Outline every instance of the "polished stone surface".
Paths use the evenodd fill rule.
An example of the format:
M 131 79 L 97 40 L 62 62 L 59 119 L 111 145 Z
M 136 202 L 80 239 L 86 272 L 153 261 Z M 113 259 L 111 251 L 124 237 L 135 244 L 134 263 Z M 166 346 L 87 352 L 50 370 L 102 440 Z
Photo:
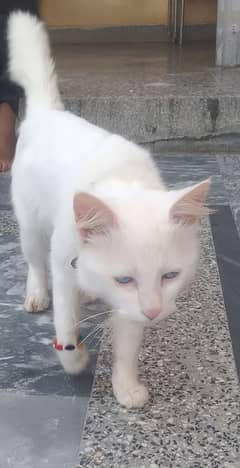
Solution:
M 148 44 L 94 44 L 90 45 L 82 44 L 54 46 L 53 52 L 61 82 L 61 87 L 66 96 L 73 97 L 86 96 L 99 97 L 126 96 L 155 96 L 178 95 L 182 97 L 187 96 L 206 95 L 212 92 L 216 97 L 224 93 L 237 95 L 239 90 L 239 74 L 237 69 L 228 69 L 215 68 L 215 47 L 214 42 L 197 42 L 193 43 L 186 43 L 182 49 L 176 46 L 162 43 Z
M 215 44 L 207 42 L 184 43 L 184 48 L 167 44 L 158 43 L 140 44 L 94 44 L 63 45 L 54 47 L 53 52 L 56 62 L 56 67 L 59 74 L 60 88 L 66 108 L 94 123 L 114 132 L 119 133 L 139 143 L 154 145 L 163 140 L 188 139 L 195 138 L 200 140 L 216 136 L 220 137 L 240 133 L 240 84 L 238 68 L 223 68 L 215 67 Z
M 239 72 L 238 68 L 228 69 L 215 67 L 215 44 L 206 42 L 194 42 L 189 44 L 185 43 L 183 48 L 159 43 L 151 44 L 69 45 L 55 47 L 54 53 L 60 78 L 60 86 L 67 108 L 93 122 L 115 132 L 119 132 L 123 135 L 142 143 L 155 142 L 163 139 L 188 138 L 202 138 L 215 135 L 239 133 L 240 127 L 240 87 Z

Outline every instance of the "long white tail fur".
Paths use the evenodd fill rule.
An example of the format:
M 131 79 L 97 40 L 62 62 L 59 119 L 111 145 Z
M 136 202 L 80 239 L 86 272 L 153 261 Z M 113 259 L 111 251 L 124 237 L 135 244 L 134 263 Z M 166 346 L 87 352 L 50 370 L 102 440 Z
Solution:
M 47 33 L 43 24 L 38 18 L 26 12 L 20 11 L 16 11 L 10 15 L 8 23 L 9 72 L 10 78 L 24 88 L 26 99 L 27 113 L 36 111 L 42 109 L 62 109 L 63 107 L 60 96 L 57 83 L 57 77 L 53 60 L 51 56 L 51 52 Z

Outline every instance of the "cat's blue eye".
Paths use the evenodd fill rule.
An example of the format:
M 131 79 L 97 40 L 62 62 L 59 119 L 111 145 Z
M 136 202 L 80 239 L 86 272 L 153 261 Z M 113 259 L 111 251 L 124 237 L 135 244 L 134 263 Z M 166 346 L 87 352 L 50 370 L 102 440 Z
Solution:
M 173 272 L 168 272 L 163 275 L 162 278 L 162 279 L 166 280 L 170 280 L 176 278 L 179 274 L 181 272 L 177 271 L 171 271 Z
M 134 282 L 134 278 L 133 278 L 129 276 L 123 276 L 121 277 L 116 277 L 114 278 L 117 283 L 122 285 L 126 285 L 130 284 Z

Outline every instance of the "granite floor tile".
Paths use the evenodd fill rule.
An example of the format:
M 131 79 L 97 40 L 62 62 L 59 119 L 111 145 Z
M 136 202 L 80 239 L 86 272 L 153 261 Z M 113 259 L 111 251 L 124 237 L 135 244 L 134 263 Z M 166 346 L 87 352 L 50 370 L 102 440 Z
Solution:
M 9 170 L 8 172 L 2 173 L 0 175 L 0 209 L 4 209 L 9 210 L 11 209 L 11 205 L 10 186 L 11 176 Z
M 110 379 L 111 360 L 110 355 L 110 333 L 106 331 L 97 367 L 97 373 L 81 447 L 79 467 L 89 467 L 106 466 L 120 468 L 145 468 L 149 467 L 174 468 L 219 468 L 240 466 L 239 446 L 240 442 L 240 427 L 239 386 L 232 352 L 232 348 L 215 254 L 209 226 L 206 225 L 202 238 L 202 256 L 198 275 L 189 293 L 185 294 L 179 302 L 178 312 L 163 323 L 155 330 L 147 329 L 140 359 L 140 371 L 143 381 L 149 384 L 152 398 L 144 409 L 139 411 L 128 411 L 118 405 L 112 394 Z
M 18 239 L 19 235 L 19 230 L 18 226 L 17 221 L 12 211 L 13 210 L 8 210 L 0 209 L 0 237 L 7 234 L 7 235 L 14 234 Z

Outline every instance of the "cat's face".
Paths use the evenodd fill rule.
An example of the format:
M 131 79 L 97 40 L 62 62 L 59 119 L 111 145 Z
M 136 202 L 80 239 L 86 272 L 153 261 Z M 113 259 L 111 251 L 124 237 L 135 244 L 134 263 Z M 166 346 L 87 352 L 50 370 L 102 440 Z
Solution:
M 186 202 L 178 205 L 179 193 L 174 191 L 170 193 L 151 191 L 146 191 L 139 193 L 137 206 L 135 200 L 126 196 L 122 199 L 111 203 L 111 209 L 93 196 L 85 194 L 80 194 L 75 197 L 75 212 L 82 240 L 77 263 L 77 276 L 80 288 L 87 292 L 105 300 L 114 309 L 119 310 L 122 315 L 130 319 L 150 323 L 160 320 L 175 310 L 175 304 L 178 294 L 191 279 L 194 274 L 198 257 L 199 246 L 198 233 L 198 217 Z M 79 212 L 83 213 L 90 202 L 91 207 L 88 216 L 84 215 L 79 223 Z M 80 208 L 76 197 L 80 197 Z M 199 204 L 194 211 L 201 209 Z M 108 230 L 105 225 L 111 226 Z M 100 210 L 107 209 L 104 213 Z

